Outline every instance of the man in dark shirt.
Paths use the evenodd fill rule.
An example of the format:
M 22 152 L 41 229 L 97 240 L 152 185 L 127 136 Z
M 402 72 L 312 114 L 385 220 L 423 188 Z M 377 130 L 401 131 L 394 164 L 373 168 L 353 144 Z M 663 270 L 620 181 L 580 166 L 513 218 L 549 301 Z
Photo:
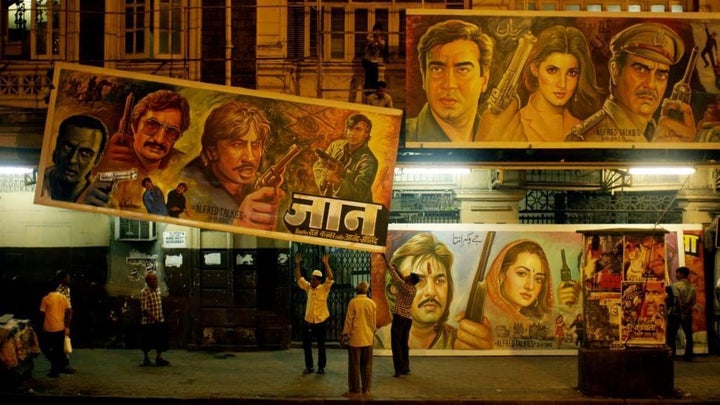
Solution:
M 179 218 L 180 213 L 185 213 L 185 215 L 189 216 L 186 207 L 186 199 L 184 195 L 188 188 L 187 183 L 182 182 L 177 185 L 175 189 L 169 192 L 167 198 L 167 209 L 169 217 Z

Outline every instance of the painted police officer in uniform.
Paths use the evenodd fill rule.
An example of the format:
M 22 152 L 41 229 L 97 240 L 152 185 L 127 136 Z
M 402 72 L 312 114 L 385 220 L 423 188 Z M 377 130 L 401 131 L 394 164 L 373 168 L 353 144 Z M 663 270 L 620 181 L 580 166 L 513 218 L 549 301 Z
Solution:
M 657 23 L 641 23 L 629 27 L 616 34 L 610 42 L 611 57 L 609 61 L 610 83 L 611 94 L 606 100 L 601 110 L 574 127 L 566 137 L 566 141 L 613 142 L 634 142 L 639 143 L 665 141 L 693 141 L 695 130 L 691 106 L 685 103 L 666 99 L 663 105 L 660 121 L 656 122 L 653 116 L 662 102 L 668 83 L 670 66 L 677 64 L 683 56 L 685 46 L 683 41 L 677 33 L 665 25 Z M 682 121 L 666 117 L 667 113 L 672 109 L 681 111 Z

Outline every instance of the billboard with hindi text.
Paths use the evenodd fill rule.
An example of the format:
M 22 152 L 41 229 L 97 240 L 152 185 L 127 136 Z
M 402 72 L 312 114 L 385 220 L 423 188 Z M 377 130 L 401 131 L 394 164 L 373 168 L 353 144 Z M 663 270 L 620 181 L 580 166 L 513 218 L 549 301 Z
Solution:
M 272 238 L 371 251 L 381 250 L 385 243 L 402 114 L 399 110 L 305 98 L 64 63 L 56 63 L 43 143 L 35 203 L 149 221 L 158 221 Z

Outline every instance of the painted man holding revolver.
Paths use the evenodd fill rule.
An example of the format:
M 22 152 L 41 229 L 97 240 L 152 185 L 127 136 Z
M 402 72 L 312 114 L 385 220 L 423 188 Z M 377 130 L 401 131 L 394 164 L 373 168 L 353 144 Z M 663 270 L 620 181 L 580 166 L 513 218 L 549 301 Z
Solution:
M 378 161 L 368 145 L 372 128 L 372 122 L 368 117 L 362 114 L 353 114 L 346 119 L 345 132 L 345 137 L 331 143 L 325 151 L 319 149 L 315 151 L 319 158 L 313 165 L 315 181 L 320 192 L 325 196 L 367 202 L 373 202 L 372 187 L 378 168 Z
M 279 173 L 275 173 L 271 182 L 261 182 L 258 174 L 265 152 L 266 144 L 271 133 L 270 122 L 262 110 L 246 102 L 238 101 L 230 101 L 215 108 L 206 119 L 202 136 L 202 153 L 182 170 L 181 177 L 193 192 L 188 196 L 189 204 L 193 211 L 193 218 L 208 222 L 222 223 L 256 229 L 274 230 L 277 223 L 279 201 L 286 195 L 280 187 L 283 181 L 284 167 Z
M 143 189 L 140 180 L 150 174 L 154 182 L 164 186 L 159 176 L 171 176 L 166 169 L 174 165 L 170 162 L 180 161 L 183 153 L 173 147 L 190 125 L 190 109 L 188 101 L 180 94 L 171 90 L 158 90 L 148 94 L 132 106 L 132 96 L 128 97 L 125 112 L 117 132 L 110 138 L 106 152 L 96 170 L 96 180 L 88 194 L 88 204 L 99 206 L 108 206 L 125 209 L 139 209 L 143 207 L 142 201 Z M 131 178 L 124 176 L 130 170 L 135 170 L 139 174 Z M 113 177 L 116 181 L 106 181 Z

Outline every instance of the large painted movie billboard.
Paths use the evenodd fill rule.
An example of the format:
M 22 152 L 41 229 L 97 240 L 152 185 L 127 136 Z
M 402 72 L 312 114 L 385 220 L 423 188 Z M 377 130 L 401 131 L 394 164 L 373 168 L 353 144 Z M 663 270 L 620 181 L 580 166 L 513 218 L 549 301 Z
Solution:
M 383 254 L 372 254 L 372 298 L 377 306 L 377 327 L 375 347 L 378 354 L 389 354 L 391 349 L 391 326 L 402 284 L 411 272 L 417 274 L 419 279 L 409 312 L 412 322 L 409 335 L 409 347 L 416 355 L 445 355 L 576 354 L 578 348 L 620 350 L 631 347 L 662 347 L 665 342 L 665 288 L 671 280 L 668 271 L 684 264 L 692 269 L 692 281 L 700 293 L 705 288 L 697 283 L 704 273 L 697 247 L 702 247 L 700 225 L 665 225 L 661 230 L 651 225 L 639 225 L 620 232 L 610 226 L 526 225 L 434 224 L 411 225 L 393 224 L 389 227 L 387 251 Z M 705 323 L 699 322 L 694 325 L 695 352 L 707 352 Z M 705 303 L 698 301 L 698 317 L 705 313 Z
M 394 172 L 401 122 L 400 110 L 290 96 L 65 63 L 56 63 L 43 143 L 35 203 L 151 221 L 159 221 L 287 240 L 373 251 L 384 249 Z
M 706 14 L 690 13 L 603 13 L 467 11 L 425 10 L 407 11 L 405 141 L 408 147 L 571 148 L 675 148 L 696 149 L 720 147 L 720 64 L 718 59 L 716 35 L 720 30 L 720 21 Z

